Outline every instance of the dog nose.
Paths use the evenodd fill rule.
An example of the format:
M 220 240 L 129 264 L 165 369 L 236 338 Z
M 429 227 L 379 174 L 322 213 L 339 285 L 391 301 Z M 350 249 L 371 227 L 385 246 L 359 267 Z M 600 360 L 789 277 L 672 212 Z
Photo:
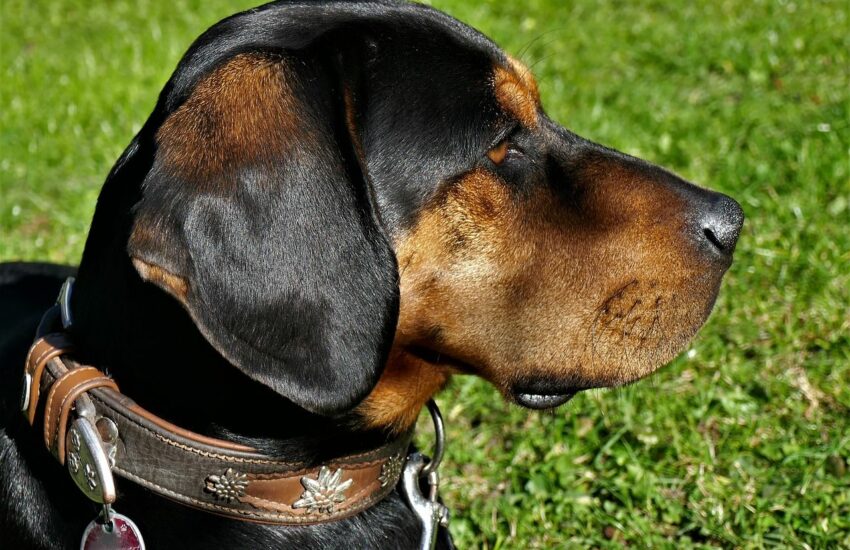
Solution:
M 736 201 L 725 195 L 717 194 L 701 214 L 699 221 L 701 229 L 705 238 L 711 245 L 715 249 L 724 255 L 731 255 L 735 248 L 744 220 L 744 214 L 742 209 Z

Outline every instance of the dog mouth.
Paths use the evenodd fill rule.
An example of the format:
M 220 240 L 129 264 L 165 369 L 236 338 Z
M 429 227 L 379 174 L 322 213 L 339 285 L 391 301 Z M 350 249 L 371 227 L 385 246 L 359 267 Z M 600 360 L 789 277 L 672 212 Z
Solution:
M 409 354 L 436 367 L 445 368 L 449 369 L 459 374 L 474 374 L 475 370 L 470 364 L 449 354 L 437 351 L 428 347 L 420 345 L 410 345 L 405 348 Z
M 582 387 L 565 386 L 554 381 L 534 380 L 514 385 L 509 392 L 515 403 L 527 409 L 540 410 L 547 410 L 556 408 L 568 402 L 584 388 Z
M 515 386 L 505 392 L 509 398 L 522 407 L 533 410 L 548 410 L 556 408 L 568 402 L 580 391 L 585 388 L 562 388 L 548 382 L 533 381 Z M 412 345 L 407 347 L 407 351 L 414 356 L 433 365 L 451 369 L 460 374 L 474 374 L 475 370 L 470 364 L 448 354 L 438 352 L 423 346 Z

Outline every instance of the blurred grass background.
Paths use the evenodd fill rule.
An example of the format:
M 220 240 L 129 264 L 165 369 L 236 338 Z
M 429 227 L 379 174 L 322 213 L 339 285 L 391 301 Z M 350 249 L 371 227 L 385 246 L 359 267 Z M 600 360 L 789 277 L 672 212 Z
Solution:
M 477 27 L 534 68 L 548 113 L 581 135 L 669 167 L 692 180 L 735 196 L 746 210 L 747 224 L 714 314 L 687 352 L 649 380 L 625 389 L 587 392 L 554 414 L 533 414 L 504 403 L 494 390 L 476 379 L 459 379 L 439 398 L 450 429 L 442 495 L 453 510 L 453 532 L 461 548 L 677 547 L 850 548 L 850 223 L 850 10 L 846 1 L 812 0 L 583 1 L 531 0 L 525 2 L 434 0 L 430 3 Z M 109 168 L 149 114 L 164 83 L 192 39 L 220 18 L 253 5 L 253 1 L 193 0 L 152 1 L 3 0 L 0 13 L 0 258 L 78 262 L 100 186 Z

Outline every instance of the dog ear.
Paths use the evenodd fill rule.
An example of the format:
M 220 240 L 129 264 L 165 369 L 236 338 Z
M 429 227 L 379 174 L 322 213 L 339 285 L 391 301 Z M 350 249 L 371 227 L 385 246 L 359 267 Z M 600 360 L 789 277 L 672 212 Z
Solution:
M 303 31 L 297 35 L 300 49 L 295 54 L 275 41 L 275 48 L 247 47 L 215 27 L 190 50 L 160 98 L 153 163 L 142 184 L 142 197 L 136 206 L 127 252 L 141 277 L 168 292 L 184 306 L 203 335 L 218 352 L 244 373 L 309 411 L 330 415 L 350 409 L 366 396 L 379 379 L 394 334 L 398 311 L 398 275 L 394 254 L 378 220 L 352 132 L 353 117 L 346 112 L 345 85 L 332 58 L 320 55 L 321 47 L 310 48 Z M 256 36 L 230 20 L 226 24 L 254 40 Z

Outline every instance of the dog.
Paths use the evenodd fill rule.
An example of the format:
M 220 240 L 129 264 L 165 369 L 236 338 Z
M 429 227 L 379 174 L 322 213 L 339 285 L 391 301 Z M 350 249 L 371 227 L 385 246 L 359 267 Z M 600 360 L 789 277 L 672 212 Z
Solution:
M 164 87 L 152 114 L 110 172 L 101 191 L 80 266 L 10 263 L 0 267 L 0 364 L 3 370 L 0 487 L 0 537 L 9 548 L 77 548 L 82 530 L 99 508 L 86 502 L 20 413 L 21 372 L 42 314 L 51 306 L 66 276 L 77 276 L 70 302 L 75 361 L 103 369 L 132 400 L 183 429 L 307 465 L 374 448 L 410 430 L 424 405 L 456 374 L 475 374 L 489 381 L 510 401 L 530 409 L 555 409 L 584 389 L 624 385 L 645 377 L 677 355 L 706 320 L 732 257 L 744 218 L 735 200 L 689 183 L 661 168 L 579 137 L 546 116 L 531 71 L 474 29 L 432 8 L 399 1 L 274 2 L 227 18 L 195 40 Z M 359 513 L 333 521 L 301 525 L 279 525 L 225 518 L 175 502 L 122 479 L 116 507 L 136 522 L 150 548 L 414 548 L 423 528 L 398 488 Z M 450 535 L 441 528 L 437 546 L 451 548 Z

